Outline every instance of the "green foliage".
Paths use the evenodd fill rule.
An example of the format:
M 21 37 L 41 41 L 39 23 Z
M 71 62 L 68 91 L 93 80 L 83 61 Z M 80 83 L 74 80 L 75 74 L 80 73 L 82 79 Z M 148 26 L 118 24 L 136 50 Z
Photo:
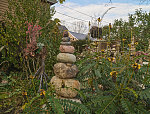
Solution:
M 64 99 L 60 99 L 60 102 L 64 108 L 64 111 L 67 113 L 74 112 L 76 114 L 90 114 L 90 110 L 85 106 L 84 105 L 79 103 L 75 101 Z
M 128 21 L 123 21 L 122 19 L 118 20 L 118 19 L 114 21 L 113 28 L 111 30 L 110 34 L 111 40 L 116 39 L 114 40 L 119 40 L 121 41 L 121 45 L 123 49 L 123 44 L 124 42 L 124 46 L 126 49 L 130 46 L 127 45 L 131 42 L 131 35 L 135 37 L 135 41 L 139 43 L 138 44 L 136 47 L 137 50 L 142 50 L 144 51 L 148 49 L 148 40 L 150 36 L 150 31 L 149 33 L 150 25 L 150 12 L 145 12 L 141 10 L 143 9 L 140 9 L 136 10 L 134 14 L 129 14 L 129 16 Z M 108 30 L 108 26 L 104 26 L 106 27 L 103 27 L 103 35 L 107 37 L 105 38 L 108 38 L 108 34 L 109 34 Z M 124 41 L 123 43 L 123 39 L 126 39 L 125 43 Z
M 19 71 L 26 72 L 26 76 L 28 80 L 30 74 L 31 75 L 34 74 L 38 68 L 40 64 L 40 59 L 41 59 L 40 55 L 41 47 L 40 47 L 36 50 L 36 54 L 34 57 L 32 56 L 25 57 L 24 50 L 27 46 L 27 44 L 26 40 L 28 37 L 27 33 L 26 33 L 28 29 L 27 24 L 30 23 L 34 26 L 39 26 L 43 28 L 40 31 L 40 36 L 36 38 L 38 44 L 44 44 L 44 45 L 47 49 L 46 67 L 46 71 L 47 73 L 52 75 L 53 73 L 52 68 L 53 70 L 53 66 L 56 62 L 56 55 L 58 55 L 60 42 L 62 35 L 59 31 L 57 26 L 58 22 L 57 20 L 52 21 L 52 16 L 53 16 L 55 12 L 54 7 L 50 7 L 49 3 L 44 3 L 39 0 L 34 1 L 32 0 L 16 0 L 10 0 L 9 3 L 9 10 L 4 14 L 3 18 L 3 22 L 1 22 L 0 47 L 5 46 L 5 50 L 4 48 L 0 53 L 1 53 L 1 59 L 0 61 L 3 63 L 0 67 L 7 72 L 14 71 L 14 70 Z M 59 2 L 63 2 L 65 0 L 63 0 Z M 5 63 L 10 63 L 8 64 Z
M 15 73 L 11 72 L 9 76 L 6 77 L 6 74 L 4 73 L 1 74 L 1 78 L 3 75 L 3 77 L 2 81 L 3 80 L 0 85 L 1 89 L 0 94 L 0 101 L 1 99 L 0 108 L 1 112 L 6 113 L 19 113 L 22 105 L 24 102 L 24 97 L 22 96 L 22 92 L 27 82 L 28 81 L 22 81 L 22 73 Z
M 86 45 L 87 47 L 88 41 L 86 40 L 78 40 L 74 42 L 72 42 L 72 44 L 75 48 L 75 51 L 76 49 L 78 53 L 84 52 L 82 51 L 85 50 Z
M 103 57 L 99 56 L 101 52 L 98 53 L 92 54 L 86 57 L 84 60 L 78 61 L 78 66 L 80 69 L 80 71 L 77 78 L 80 80 L 82 89 L 81 88 L 81 93 L 83 93 L 83 95 L 81 95 L 82 101 L 82 103 L 90 109 L 92 113 L 98 113 L 96 114 L 105 113 L 110 113 L 114 114 L 119 113 L 123 114 L 130 113 L 140 113 L 145 113 L 145 114 L 149 113 L 149 84 L 149 72 L 148 72 L 150 68 L 146 65 L 142 66 L 138 71 L 135 71 L 132 67 L 133 63 L 138 58 L 136 57 L 131 60 L 130 61 L 129 54 L 125 54 L 119 57 L 121 58 L 116 60 L 116 63 L 107 61 L 108 56 Z M 110 75 L 112 71 L 116 71 L 118 73 L 116 77 Z M 144 89 L 142 88 L 145 87 Z
M 34 76 L 32 76 L 36 71 L 39 67 L 41 63 L 41 48 L 43 48 L 39 46 L 39 48 L 35 51 L 36 55 L 34 56 L 24 56 L 24 50 L 27 46 L 26 38 L 30 37 L 26 33 L 28 29 L 27 24 L 30 23 L 34 26 L 41 26 L 42 28 L 40 31 L 41 33 L 39 37 L 35 37 L 38 44 L 45 44 L 43 45 L 47 48 L 46 52 L 47 51 L 46 55 L 47 57 L 45 61 L 46 71 L 49 77 L 53 75 L 53 66 L 56 62 L 56 55 L 57 55 L 59 51 L 59 47 L 62 35 L 59 31 L 57 26 L 58 22 L 57 20 L 52 20 L 52 16 L 53 16 L 55 12 L 54 7 L 50 7 L 50 5 L 46 3 L 41 2 L 41 0 L 9 0 L 9 10 L 5 12 L 3 16 L 3 20 L 0 24 L 0 47 L 4 47 L 0 52 L 0 74 L 2 75 L 0 78 L 0 82 L 5 82 L 5 78 L 7 82 L 8 81 L 5 85 L 5 83 L 1 85 L 3 89 L 1 95 L 1 99 L 2 101 L 0 106 L 1 110 L 5 113 L 18 113 L 22 112 L 22 106 L 24 106 L 26 102 L 27 103 L 32 102 L 29 104 L 34 104 L 34 101 L 42 102 L 38 99 L 33 99 L 36 98 L 39 85 L 39 81 L 38 79 L 30 78 Z M 22 94 L 23 91 L 27 92 L 27 97 L 24 97 Z M 16 74 L 16 76 L 13 75 Z

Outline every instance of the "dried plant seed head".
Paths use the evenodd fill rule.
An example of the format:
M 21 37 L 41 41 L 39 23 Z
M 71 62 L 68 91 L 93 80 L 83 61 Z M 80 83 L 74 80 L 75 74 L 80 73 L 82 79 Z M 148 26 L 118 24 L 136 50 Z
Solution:
M 109 24 L 109 28 L 112 29 L 112 26 L 110 22 Z
M 116 83 L 117 75 L 118 74 L 117 71 L 114 71 L 110 72 L 110 74 L 114 83 Z

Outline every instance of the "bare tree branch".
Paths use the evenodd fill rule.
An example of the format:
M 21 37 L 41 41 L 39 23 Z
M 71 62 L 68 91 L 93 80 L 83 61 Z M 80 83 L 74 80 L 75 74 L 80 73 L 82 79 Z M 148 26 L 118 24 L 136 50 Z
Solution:
M 72 28 L 73 32 L 82 33 L 84 33 L 86 29 L 86 27 L 85 23 L 80 21 L 76 21 L 75 23 L 74 21 Z

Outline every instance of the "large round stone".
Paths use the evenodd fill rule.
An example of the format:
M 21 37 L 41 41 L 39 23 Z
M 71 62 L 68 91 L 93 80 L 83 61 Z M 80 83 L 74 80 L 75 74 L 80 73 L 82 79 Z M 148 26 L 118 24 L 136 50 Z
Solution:
M 63 53 L 74 53 L 75 49 L 73 46 L 60 45 L 59 50 Z
M 61 42 L 61 45 L 71 45 L 71 42 Z
M 53 86 L 54 84 L 55 91 L 56 89 L 56 94 L 63 97 L 68 98 L 72 98 L 76 97 L 76 96 L 78 92 L 74 89 L 78 89 L 79 90 L 80 89 L 80 85 L 79 81 L 72 79 L 61 79 L 56 76 L 52 77 L 52 78 L 50 82 Z
M 57 56 L 57 60 L 60 62 L 68 63 L 72 63 L 76 62 L 76 56 L 72 54 L 66 53 L 59 53 Z
M 54 68 L 54 72 L 57 77 L 65 79 L 66 78 L 71 78 L 76 77 L 77 72 L 78 74 L 78 69 L 76 65 L 70 64 L 61 63 L 57 63 L 56 65 L 55 63 L 53 70 Z
M 63 37 L 62 40 L 64 42 L 69 42 L 70 40 L 70 38 L 68 37 Z

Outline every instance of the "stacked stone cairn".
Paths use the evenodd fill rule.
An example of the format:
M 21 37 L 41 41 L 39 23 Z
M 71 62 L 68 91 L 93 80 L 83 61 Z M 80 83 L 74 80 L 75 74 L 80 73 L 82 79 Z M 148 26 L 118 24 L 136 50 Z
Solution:
M 54 69 L 55 76 L 53 76 L 51 80 L 51 84 L 53 84 L 55 88 L 57 97 L 60 98 L 74 99 L 77 95 L 78 91 L 77 93 L 76 89 L 80 90 L 80 84 L 78 80 L 72 79 L 75 78 L 78 72 L 78 70 L 77 66 L 72 63 L 76 62 L 76 56 L 74 55 L 73 54 L 75 50 L 76 49 L 72 46 L 71 45 L 70 38 L 68 36 L 68 32 L 66 31 L 63 36 L 61 44 L 59 49 L 61 53 L 60 53 L 57 55 L 57 59 L 58 63 L 54 65 L 53 69 Z

